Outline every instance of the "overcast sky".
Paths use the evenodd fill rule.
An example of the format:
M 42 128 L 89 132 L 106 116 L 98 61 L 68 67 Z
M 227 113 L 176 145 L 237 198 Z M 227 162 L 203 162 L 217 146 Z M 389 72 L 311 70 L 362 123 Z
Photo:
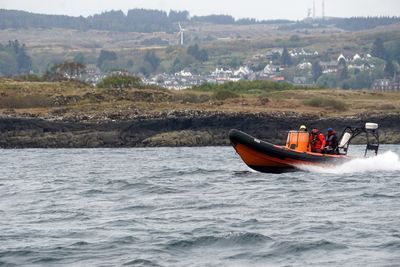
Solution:
M 56 14 L 60 14 L 77 16 L 81 15 L 86 16 L 110 10 L 121 10 L 126 11 L 130 9 L 136 8 L 159 9 L 168 11 L 172 9 L 175 10 L 188 10 L 191 15 L 226 14 L 232 15 L 236 18 L 250 17 L 260 19 L 274 19 L 278 18 L 299 19 L 306 17 L 308 8 L 312 8 L 313 4 L 313 0 L 245 0 L 241 1 L 227 0 L 0 0 L 0 8 L 5 9 L 15 9 L 29 11 L 37 13 Z M 348 17 L 353 16 L 400 16 L 400 0 L 325 0 L 326 16 Z M 317 16 L 322 13 L 322 0 L 315 0 Z

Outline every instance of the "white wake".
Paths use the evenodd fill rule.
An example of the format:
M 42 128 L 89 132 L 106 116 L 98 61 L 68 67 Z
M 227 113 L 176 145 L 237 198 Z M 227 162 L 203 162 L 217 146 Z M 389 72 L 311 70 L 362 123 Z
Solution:
M 355 173 L 380 172 L 385 172 L 400 171 L 400 157 L 395 152 L 389 151 L 385 153 L 375 157 L 365 158 L 356 158 L 349 161 L 345 163 L 333 166 L 326 167 L 308 166 L 307 165 L 297 166 L 300 169 L 304 171 L 316 173 L 338 174 Z

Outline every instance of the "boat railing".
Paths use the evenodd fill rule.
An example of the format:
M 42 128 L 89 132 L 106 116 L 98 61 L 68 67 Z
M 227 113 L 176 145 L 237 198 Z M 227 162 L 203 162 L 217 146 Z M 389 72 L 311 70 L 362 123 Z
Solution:
M 348 153 L 348 149 L 352 140 L 358 136 L 362 134 L 366 135 L 367 142 L 365 151 L 364 156 L 366 157 L 369 151 L 374 151 L 375 155 L 379 154 L 378 153 L 380 141 L 379 140 L 379 133 L 378 128 L 379 128 L 378 124 L 374 123 L 366 123 L 364 127 L 346 127 L 343 132 L 340 139 L 339 146 L 339 153 L 345 155 Z

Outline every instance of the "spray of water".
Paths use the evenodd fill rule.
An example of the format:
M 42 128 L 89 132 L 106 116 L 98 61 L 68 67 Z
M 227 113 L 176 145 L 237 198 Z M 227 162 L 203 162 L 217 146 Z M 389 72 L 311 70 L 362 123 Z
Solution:
M 356 173 L 377 172 L 385 172 L 400 171 L 400 160 L 399 155 L 391 151 L 385 153 L 375 157 L 367 158 L 356 158 L 340 165 L 333 166 L 327 167 L 305 166 L 296 166 L 300 169 L 309 172 L 317 173 L 340 174 Z

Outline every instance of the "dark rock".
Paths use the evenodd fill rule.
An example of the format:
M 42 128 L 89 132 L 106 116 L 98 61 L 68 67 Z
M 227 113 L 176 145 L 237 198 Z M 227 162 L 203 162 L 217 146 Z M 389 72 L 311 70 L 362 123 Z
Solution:
M 229 145 L 228 134 L 230 129 L 235 128 L 246 132 L 258 138 L 278 144 L 284 143 L 286 139 L 287 130 L 296 129 L 302 124 L 319 127 L 323 131 L 330 127 L 335 128 L 339 133 L 347 126 L 361 126 L 366 122 L 376 122 L 380 124 L 382 143 L 400 143 L 400 114 L 391 114 L 363 115 L 340 118 L 326 118 L 315 115 L 302 115 L 287 112 L 265 113 L 234 113 L 212 112 L 193 110 L 173 110 L 173 111 L 149 114 L 140 114 L 135 111 L 134 115 L 122 112 L 114 114 L 99 114 L 91 117 L 83 115 L 65 118 L 61 120 L 46 120 L 34 118 L 0 118 L 0 148 L 80 148 L 111 147 L 175 146 L 198 146 Z

